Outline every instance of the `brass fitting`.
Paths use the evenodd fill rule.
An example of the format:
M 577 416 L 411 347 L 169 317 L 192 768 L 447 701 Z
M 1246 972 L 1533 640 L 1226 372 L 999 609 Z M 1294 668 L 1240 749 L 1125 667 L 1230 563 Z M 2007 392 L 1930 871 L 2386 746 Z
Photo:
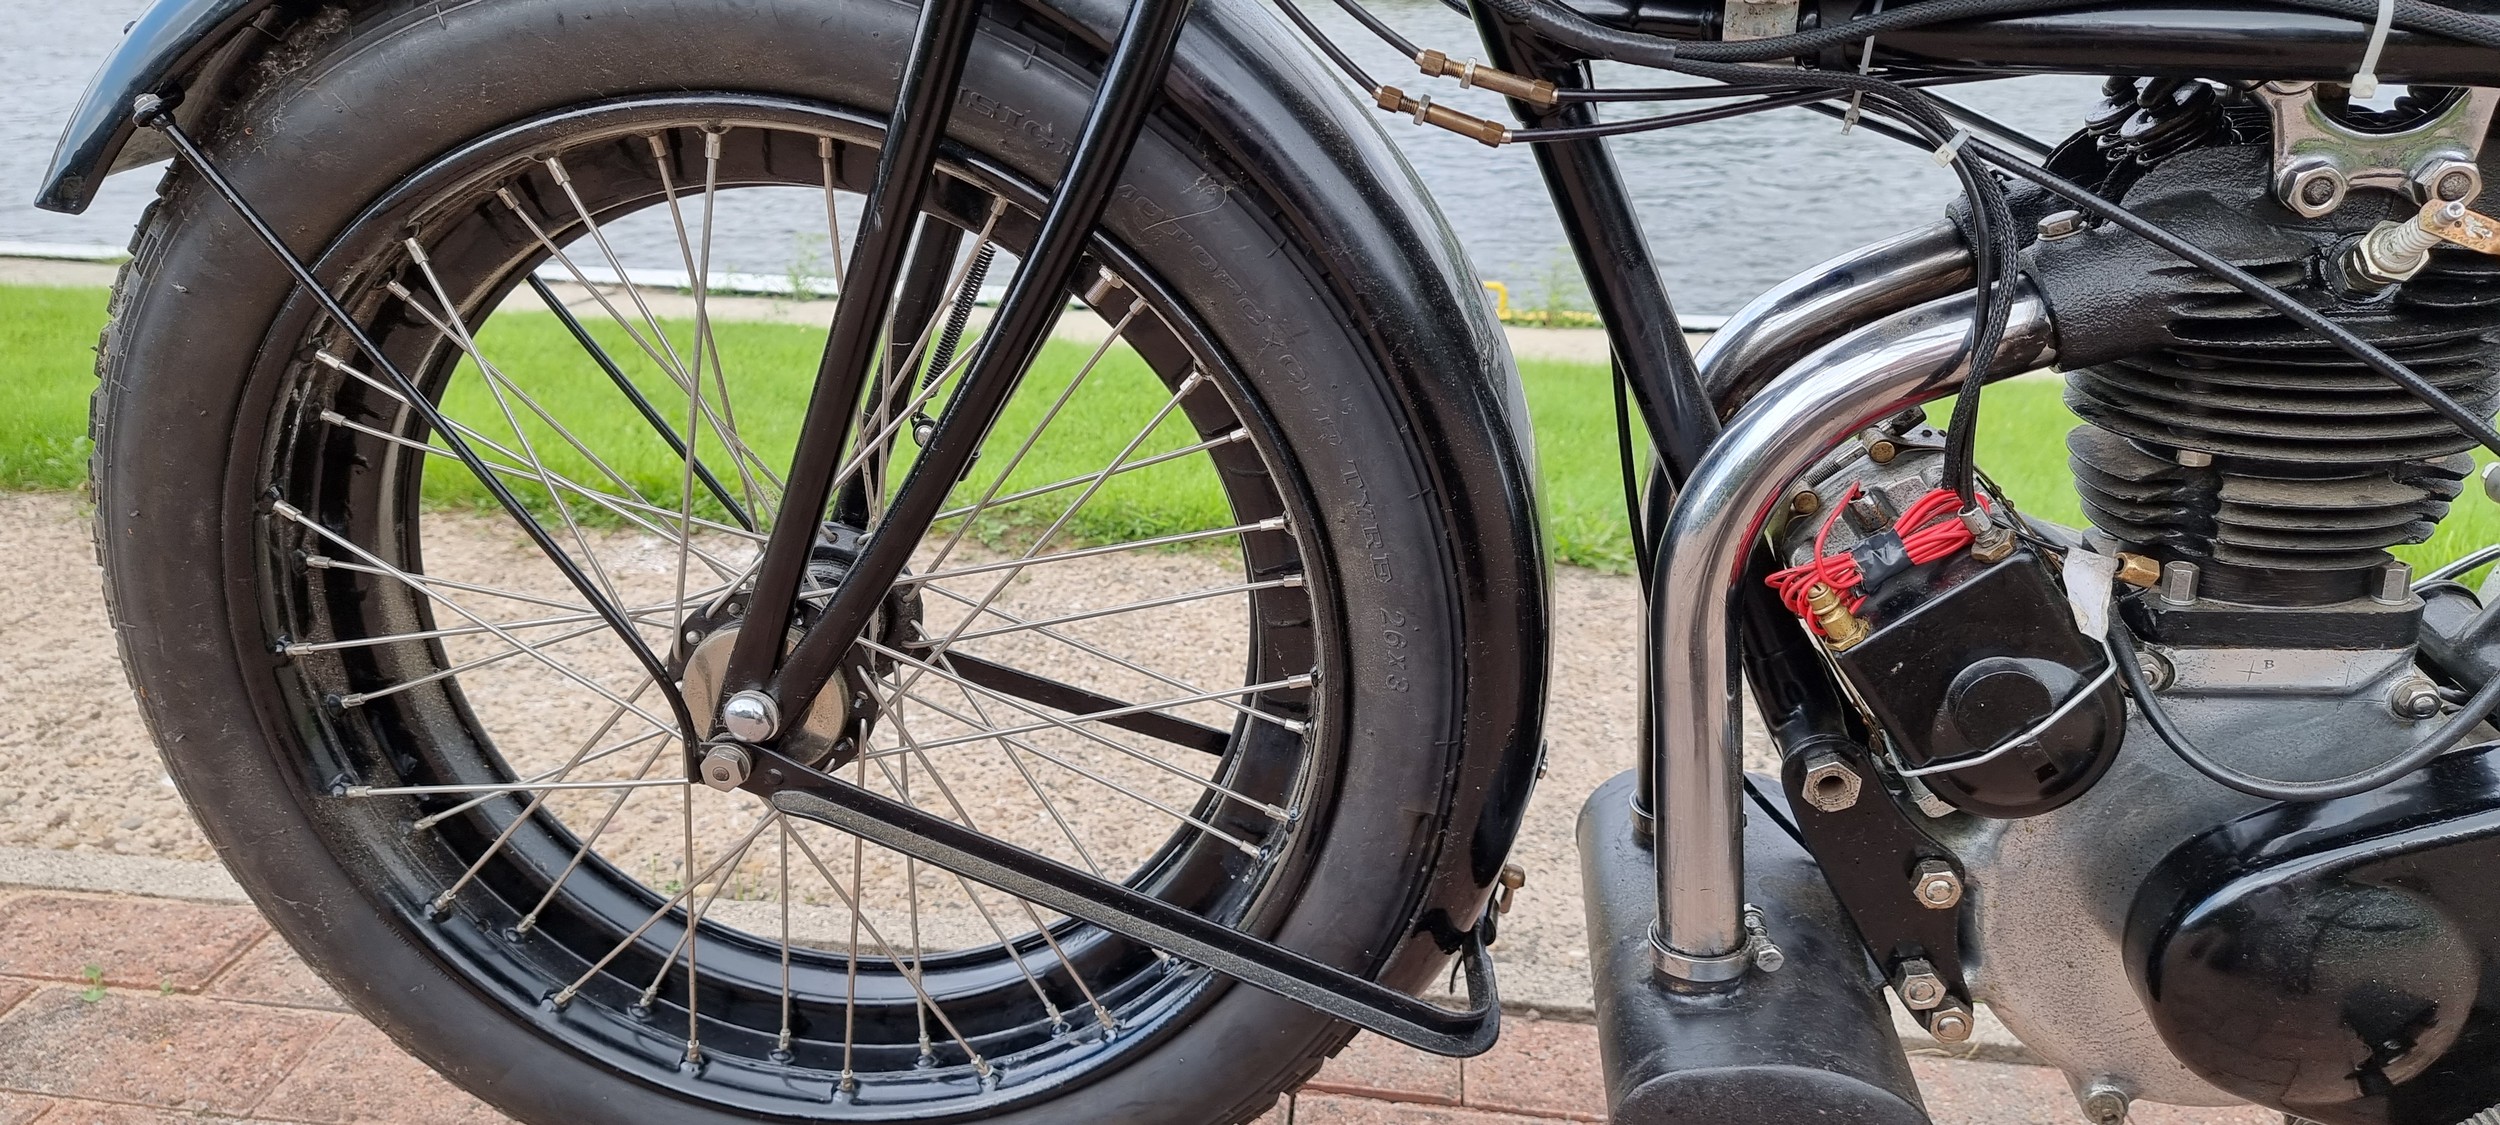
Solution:
M 2122 552 L 2117 555 L 2119 565 L 2115 575 L 2118 580 L 2134 587 L 2148 589 L 2156 587 L 2161 583 L 2162 565 L 2156 560 L 2140 554 Z
M 1863 641 L 1872 631 L 1865 621 L 1851 611 L 1838 591 L 1823 583 L 1817 583 L 1807 591 L 1807 605 L 1821 629 L 1828 645 L 1835 651 L 1846 650 Z
M 1506 143 L 1510 137 L 1510 130 L 1499 123 L 1433 104 L 1430 97 L 1414 97 L 1394 87 L 1383 86 L 1376 91 L 1376 102 L 1381 109 L 1391 112 L 1410 115 L 1418 125 L 1432 125 L 1472 138 L 1489 147 Z
M 1461 62 L 1452 59 L 1442 51 L 1427 49 L 1417 55 L 1416 60 L 1423 74 L 1429 77 L 1456 77 L 1462 88 L 1481 88 L 1528 103 L 1540 112 L 1553 110 L 1559 103 L 1556 83 L 1548 80 L 1532 79 L 1470 60 Z

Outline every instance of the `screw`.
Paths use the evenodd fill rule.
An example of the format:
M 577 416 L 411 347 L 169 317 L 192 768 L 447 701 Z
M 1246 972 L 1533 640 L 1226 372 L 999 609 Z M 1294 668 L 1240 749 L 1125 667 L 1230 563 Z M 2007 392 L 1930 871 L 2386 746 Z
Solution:
M 777 730 L 779 721 L 776 705 L 770 696 L 758 690 L 739 691 L 723 704 L 721 711 L 722 725 L 729 734 L 741 741 L 759 743 L 771 738 Z
M 1949 999 L 1929 1014 L 1927 1026 L 1931 1035 L 1940 1042 L 1956 1043 L 1968 1040 L 1974 1031 L 1974 1019 L 1970 1009 L 1959 1001 Z
M 1747 903 L 1743 910 L 1743 924 L 1748 934 L 1747 945 L 1754 967 L 1765 973 L 1776 973 L 1785 965 L 1785 955 L 1769 936 L 1767 924 L 1759 908 Z
M 2086 228 L 2085 218 L 2080 211 L 2070 209 L 2050 213 L 2039 220 L 2037 226 L 2038 237 L 2043 241 L 2057 241 L 2079 233 Z
M 2122 1125 L 2128 1118 L 2131 1099 L 2124 1090 L 2106 1081 L 2096 1081 L 2083 1092 L 2080 1100 L 2085 1116 L 2095 1125 Z
M 2147 686 L 2157 691 L 2167 688 L 2172 681 L 2173 669 L 2169 662 L 2161 656 L 2147 649 L 2140 648 L 2137 653 L 2137 664 Z
M 1807 803 L 1818 810 L 1827 813 L 1836 813 L 1852 807 L 1857 801 L 1861 786 L 1861 777 L 1840 755 L 1826 752 L 1808 759 L 1802 787 Z
M 2399 683 L 2392 689 L 2389 701 L 2391 711 L 2399 718 L 2418 721 L 2435 717 L 2439 711 L 2441 699 L 2435 685 L 2423 677 L 2415 676 Z
M 1964 885 L 1961 878 L 1950 863 L 1940 859 L 1927 859 L 1919 862 L 1913 869 L 1914 895 L 1921 905 L 1929 909 L 1943 910 L 1957 907 L 1963 897 Z
M 733 792 L 746 780 L 750 769 L 750 759 L 744 747 L 728 743 L 715 743 L 708 746 L 700 765 L 700 774 L 706 785 L 722 792 Z
M 1902 961 L 1893 984 L 1905 1007 L 1913 1011 L 1925 1011 L 1934 1009 L 1946 1002 L 1949 997 L 1945 984 L 1935 972 L 1931 963 L 1922 957 Z

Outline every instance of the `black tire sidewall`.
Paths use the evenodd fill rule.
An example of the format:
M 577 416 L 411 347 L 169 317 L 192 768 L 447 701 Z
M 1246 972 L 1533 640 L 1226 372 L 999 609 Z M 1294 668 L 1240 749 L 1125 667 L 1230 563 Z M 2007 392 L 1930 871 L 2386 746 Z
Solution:
M 744 1120 L 602 1071 L 459 980 L 391 905 L 374 899 L 318 825 L 292 756 L 300 753 L 261 590 L 264 459 L 306 313 L 275 264 L 224 205 L 179 173 L 138 241 L 105 351 L 97 439 L 98 533 L 124 656 L 172 773 L 223 858 L 289 941 L 364 1014 L 433 1066 L 512 1115 L 534 1121 Z M 1375 970 L 1400 944 L 1445 812 L 1463 708 L 1455 584 L 1445 529 L 1429 506 L 1391 501 L 1429 493 L 1410 434 L 1360 335 L 1281 232 L 1289 228 L 1175 129 L 1158 127 L 1142 142 L 1105 224 L 1190 306 L 1248 379 L 1315 496 L 1324 524 L 1309 534 L 1336 578 L 1343 724 L 1336 808 L 1278 941 L 1349 970 Z M 211 152 L 302 255 L 317 253 L 370 201 L 432 157 L 478 135 L 558 107 L 631 93 L 713 88 L 862 105 L 887 105 L 913 10 L 884 0 L 810 4 L 706 0 L 650 8 L 625 0 L 501 0 L 347 18 L 327 12 L 264 60 L 258 93 L 222 122 Z M 1264 1095 L 1305 1075 L 1345 1031 L 1304 1008 L 1247 988 L 1232 988 L 1186 1026 L 1114 1071 L 1002 1120 L 1225 1122 L 1262 1112 Z M 1090 96 L 1090 81 L 1042 44 L 995 30 L 983 36 L 956 107 L 954 139 L 1039 181 L 1054 177 Z M 1381 623 L 1396 619 L 1405 645 L 1384 649 Z M 823 59 L 851 59 L 853 70 L 826 74 Z

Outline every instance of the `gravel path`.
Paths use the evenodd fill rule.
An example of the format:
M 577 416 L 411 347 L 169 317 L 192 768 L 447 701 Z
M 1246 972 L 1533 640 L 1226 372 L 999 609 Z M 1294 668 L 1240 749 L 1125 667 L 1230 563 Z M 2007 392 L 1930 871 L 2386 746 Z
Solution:
M 0 493 L 0 564 L 11 577 L 0 596 L 0 753 L 20 767 L 16 786 L 0 790 L 0 845 L 186 859 L 213 858 L 163 772 L 122 676 L 103 611 L 82 501 L 70 494 Z M 1549 710 L 1550 765 L 1514 857 L 1530 874 L 1517 911 L 1505 923 L 1500 957 L 1507 999 L 1568 1009 L 1586 1005 L 1586 952 L 1573 825 L 1583 795 L 1631 761 L 1638 598 L 1633 579 L 1565 568 L 1556 575 L 1557 652 Z M 1116 603 L 1124 590 L 1218 585 L 1232 578 L 1212 557 L 1177 555 L 1140 559 L 1068 561 L 1036 571 L 1007 595 L 1024 612 L 1051 605 Z M 1228 612 L 1224 603 L 1200 603 L 1120 627 L 1098 624 L 1086 640 L 1133 654 L 1156 653 L 1159 666 L 1225 683 L 1221 669 L 1241 667 L 1238 651 L 1171 640 L 1222 632 L 1192 627 Z M 528 557 L 526 544 L 483 521 L 429 520 L 428 560 L 435 573 L 510 574 Z M 663 877 L 678 856 L 681 808 L 674 793 L 621 820 L 601 849 L 635 873 Z M 532 712 L 534 740 L 512 736 L 526 765 L 561 765 L 605 711 L 576 703 Z M 1107 834 L 1106 866 L 1157 836 L 1143 818 L 1126 817 L 1134 839 L 1122 838 L 1123 813 L 1048 779 L 1042 783 L 1069 803 L 1082 835 Z M 956 786 L 976 816 L 1008 790 L 1031 791 L 1000 767 Z M 703 839 L 752 823 L 753 813 L 723 799 L 701 808 Z M 796 929 L 827 938 L 840 910 L 802 893 Z M 934 940 L 974 940 L 983 920 L 962 909 L 932 923 Z M 1189 783 L 1147 763 L 1133 763 L 1127 784 L 1185 793 Z M 761 929 L 776 911 L 765 902 L 721 903 L 722 920 Z M 674 561 L 653 559 L 643 574 L 619 573 L 628 588 L 654 581 Z M 591 800 L 569 800 L 558 812 L 577 825 L 596 813 Z M 479 706 L 491 726 L 515 713 L 508 700 L 486 699 Z M 934 873 L 922 871 L 917 884 L 933 896 L 951 893 Z M 902 875 L 890 869 L 869 871 L 868 885 L 894 887 Z M 1048 834 L 1048 824 L 1032 823 L 1000 829 L 1004 835 Z M 525 696 L 530 677 L 517 673 L 502 680 Z M 1759 769 L 1765 760 L 1758 734 L 1748 756 Z M 613 759 L 623 770 L 641 754 L 623 752 Z M 741 869 L 748 881 L 762 877 L 753 859 Z M 1004 896 L 990 896 L 992 909 L 1005 913 Z M 1032 736 L 1044 750 L 1053 731 Z M 943 736 L 934 725 L 920 739 Z

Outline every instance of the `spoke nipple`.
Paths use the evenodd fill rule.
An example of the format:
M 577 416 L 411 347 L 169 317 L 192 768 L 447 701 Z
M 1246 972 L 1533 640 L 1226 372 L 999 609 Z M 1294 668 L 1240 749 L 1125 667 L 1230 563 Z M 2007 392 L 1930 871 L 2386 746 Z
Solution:
M 416 238 L 410 237 L 403 240 L 413 262 L 421 266 L 430 266 L 430 261 L 423 247 Z M 399 284 L 394 281 L 391 286 L 396 290 Z
M 520 919 L 513 928 L 515 935 L 525 936 L 533 932 L 537 922 L 537 916 L 536 911 Z
M 1285 530 L 1288 525 L 1287 521 L 1284 517 L 1278 516 L 1261 520 L 1254 529 L 1262 531 L 1274 531 Z
M 338 795 L 345 798 L 364 798 L 372 796 L 372 787 L 364 785 L 346 786 Z
M 1228 443 L 1236 443 L 1248 440 L 1250 436 L 1246 428 L 1237 428 L 1227 435 L 1223 440 Z
M 395 280 L 386 283 L 385 287 L 388 292 L 404 301 L 414 302 L 413 294 L 403 284 Z
M 543 163 L 548 169 L 553 179 L 561 186 L 569 187 L 571 183 L 569 173 L 559 158 L 552 156 L 543 158 Z
M 430 829 L 441 823 L 447 814 L 440 813 L 427 816 L 412 823 L 409 828 L 409 832 L 422 832 Z
M 162 125 L 166 116 L 164 100 L 158 94 L 146 93 L 138 96 L 132 101 L 132 116 L 134 123 L 142 127 L 155 128 Z
M 722 151 L 722 139 L 725 135 L 727 129 L 713 130 L 707 129 L 705 133 L 705 153 L 707 161 L 717 161 Z
M 830 158 L 833 152 L 834 140 L 829 136 L 819 136 L 818 141 L 818 153 L 821 158 Z
M 496 189 L 496 197 L 513 211 L 517 212 L 521 210 L 517 198 L 509 187 Z
M 429 905 L 428 913 L 438 920 L 449 913 L 455 898 L 455 892 L 447 890 L 435 898 Z
M 568 1004 L 578 992 L 573 987 L 569 986 L 554 993 L 547 1001 L 552 1008 L 560 1010 Z

